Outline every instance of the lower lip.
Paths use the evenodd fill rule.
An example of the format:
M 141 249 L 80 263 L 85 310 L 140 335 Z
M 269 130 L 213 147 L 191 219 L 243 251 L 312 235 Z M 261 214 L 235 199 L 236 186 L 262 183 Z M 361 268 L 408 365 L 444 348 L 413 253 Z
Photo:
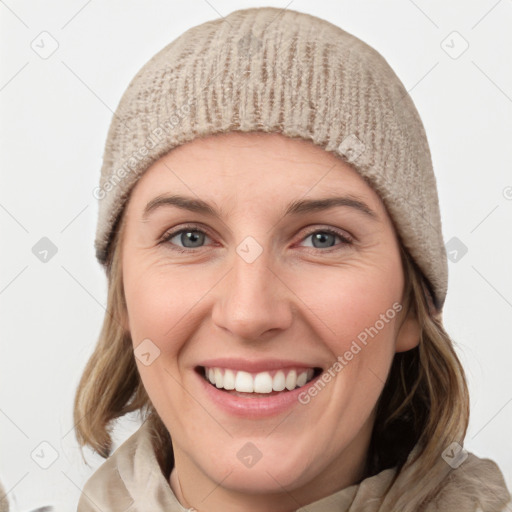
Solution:
M 305 385 L 290 391 L 284 391 L 278 394 L 261 397 L 248 396 L 247 398 L 235 395 L 217 388 L 196 372 L 195 373 L 200 381 L 202 386 L 210 400 L 216 404 L 219 408 L 232 415 L 245 418 L 260 418 L 274 416 L 286 411 L 295 405 L 301 405 L 298 399 L 299 395 L 310 387 L 321 375 L 321 374 L 314 378 Z

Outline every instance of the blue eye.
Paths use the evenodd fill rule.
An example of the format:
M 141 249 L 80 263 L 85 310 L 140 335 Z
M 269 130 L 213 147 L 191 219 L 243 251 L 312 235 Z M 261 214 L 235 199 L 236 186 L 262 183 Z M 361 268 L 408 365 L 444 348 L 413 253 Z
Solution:
M 205 240 L 210 237 L 201 229 L 197 225 L 183 227 L 178 230 L 170 232 L 165 234 L 160 243 L 170 245 L 173 250 L 180 252 L 194 252 L 193 250 L 204 246 Z M 314 249 L 331 249 L 337 245 L 346 246 L 352 244 L 352 240 L 340 232 L 329 228 L 318 229 L 312 231 L 301 240 L 304 241 L 312 236 L 312 245 L 308 245 Z M 341 244 L 336 244 L 336 238 L 341 239 Z
M 338 238 L 343 241 L 341 242 L 348 245 L 351 244 L 351 240 L 336 231 L 329 229 L 323 229 L 319 230 L 316 230 L 307 235 L 304 239 L 305 240 L 312 237 L 312 247 L 319 249 L 323 248 L 328 249 L 336 245 L 335 239 Z
M 172 232 L 166 235 L 165 236 L 163 241 L 172 245 L 177 245 L 171 241 L 172 239 L 177 238 L 185 250 L 179 248 L 181 246 L 177 246 L 176 250 L 180 252 L 187 252 L 186 250 L 201 247 L 204 242 L 206 237 L 208 237 L 204 231 L 200 230 L 195 227 L 188 228 L 183 228 L 178 231 Z

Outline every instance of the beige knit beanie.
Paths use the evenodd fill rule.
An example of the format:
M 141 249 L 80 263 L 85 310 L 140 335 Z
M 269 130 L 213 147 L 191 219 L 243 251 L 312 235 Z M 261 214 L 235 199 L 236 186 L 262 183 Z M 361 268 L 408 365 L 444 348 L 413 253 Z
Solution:
M 105 264 L 113 231 L 133 186 L 149 166 L 173 148 L 195 138 L 221 132 L 236 131 L 279 132 L 287 136 L 306 139 L 349 162 L 381 197 L 404 245 L 426 278 L 426 288 L 433 296 L 434 306 L 441 312 L 447 289 L 447 259 L 443 240 L 437 190 L 427 138 L 417 110 L 400 80 L 378 52 L 354 36 L 327 21 L 296 11 L 265 7 L 238 10 L 221 19 L 207 22 L 188 30 L 151 58 L 134 77 L 125 92 L 113 117 L 106 143 L 99 187 L 93 191 L 99 201 L 99 215 L 95 244 L 97 260 Z

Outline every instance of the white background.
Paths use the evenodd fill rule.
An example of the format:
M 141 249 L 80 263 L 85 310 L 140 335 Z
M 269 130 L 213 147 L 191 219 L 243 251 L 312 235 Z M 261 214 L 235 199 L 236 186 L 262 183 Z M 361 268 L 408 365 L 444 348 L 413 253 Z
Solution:
M 0 128 L 2 185 L 0 189 L 1 258 L 0 287 L 1 334 L 0 479 L 8 491 L 12 511 L 52 504 L 59 510 L 75 510 L 82 485 L 103 459 L 84 450 L 91 467 L 82 462 L 73 431 L 72 404 L 78 380 L 98 337 L 106 301 L 106 279 L 92 249 L 98 208 L 91 191 L 98 184 L 103 148 L 112 113 L 131 78 L 148 59 L 188 28 L 245 7 L 270 5 L 305 12 L 327 19 L 370 44 L 386 58 L 410 92 L 424 122 L 431 148 L 438 185 L 445 242 L 456 236 L 469 251 L 449 266 L 449 290 L 444 312 L 445 324 L 467 371 L 472 399 L 471 421 L 465 445 L 470 452 L 497 462 L 512 488 L 512 379 L 509 372 L 512 355 L 512 48 L 512 0 L 458 1 L 445 2 L 420 0 L 262 1 L 190 0 L 186 2 L 109 0 L 28 1 L 0 0 Z M 45 30 L 58 42 L 58 49 L 45 60 L 30 47 Z M 42 237 L 48 237 L 59 251 L 45 264 L 31 250 Z M 42 469 L 31 457 L 31 452 L 51 454 L 48 442 L 59 457 L 48 469 Z M 137 427 L 137 421 L 123 421 L 116 433 L 116 447 Z M 464 44 L 455 31 L 470 45 L 459 58 L 452 58 Z

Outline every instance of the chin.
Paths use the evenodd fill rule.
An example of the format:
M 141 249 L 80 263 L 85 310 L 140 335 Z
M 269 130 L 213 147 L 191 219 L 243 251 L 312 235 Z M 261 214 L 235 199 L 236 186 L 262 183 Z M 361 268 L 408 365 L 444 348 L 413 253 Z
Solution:
M 303 485 L 315 476 L 306 474 L 311 472 L 312 467 L 301 467 L 306 462 L 301 455 L 295 460 L 291 457 L 286 457 L 271 454 L 266 456 L 262 455 L 260 459 L 255 462 L 245 464 L 237 459 L 234 464 L 231 457 L 221 463 L 208 459 L 203 467 L 203 471 L 208 474 L 213 481 L 222 482 L 222 486 L 236 492 L 251 494 L 282 493 L 284 487 L 287 491 Z

